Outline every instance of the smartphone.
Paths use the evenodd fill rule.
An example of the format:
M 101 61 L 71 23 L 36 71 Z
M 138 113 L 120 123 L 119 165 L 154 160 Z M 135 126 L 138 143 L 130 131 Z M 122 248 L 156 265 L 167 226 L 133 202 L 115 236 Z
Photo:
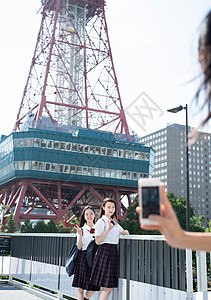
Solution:
M 139 207 L 140 206 L 141 207 L 140 218 L 140 223 L 146 225 L 156 225 L 157 223 L 152 221 L 147 218 L 151 214 L 155 214 L 160 215 L 161 195 L 161 187 L 163 184 L 159 179 L 155 178 L 140 178 L 138 182 Z

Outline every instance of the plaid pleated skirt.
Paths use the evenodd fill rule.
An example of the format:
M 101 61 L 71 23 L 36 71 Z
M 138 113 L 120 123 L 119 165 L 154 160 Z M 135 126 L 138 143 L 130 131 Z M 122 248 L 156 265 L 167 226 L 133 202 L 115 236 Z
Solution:
M 98 291 L 100 290 L 100 287 L 96 286 L 97 285 L 93 286 L 90 282 L 91 268 L 88 266 L 87 261 L 87 254 L 86 250 L 82 250 L 79 255 L 77 264 L 74 277 L 73 280 L 72 286 L 75 287 L 83 289 L 83 290 Z
M 111 288 L 118 287 L 118 283 L 119 263 L 119 258 L 117 245 L 105 243 L 99 246 L 95 256 L 94 258 L 91 275 L 91 279 L 90 280 L 92 285 L 97 286 Z

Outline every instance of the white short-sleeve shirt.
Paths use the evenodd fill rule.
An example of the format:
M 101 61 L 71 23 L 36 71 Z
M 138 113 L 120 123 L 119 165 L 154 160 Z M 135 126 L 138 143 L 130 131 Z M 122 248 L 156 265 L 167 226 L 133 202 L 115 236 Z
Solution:
M 89 244 L 93 239 L 94 241 L 95 235 L 95 226 L 93 225 L 91 229 L 86 223 L 82 228 L 82 250 L 86 250 Z M 77 242 L 79 238 L 79 235 L 77 232 Z
M 107 235 L 104 240 L 100 244 L 108 243 L 113 244 L 118 244 L 119 240 L 120 233 L 124 230 L 123 229 L 117 222 L 113 221 L 115 224 L 114 226 Z M 104 214 L 96 223 L 95 226 L 95 234 L 96 236 L 100 236 L 107 230 L 108 226 L 108 219 Z

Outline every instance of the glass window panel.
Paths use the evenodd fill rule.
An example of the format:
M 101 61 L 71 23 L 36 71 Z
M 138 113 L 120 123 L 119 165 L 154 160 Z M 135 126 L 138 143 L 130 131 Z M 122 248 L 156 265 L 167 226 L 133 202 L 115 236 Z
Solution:
M 38 166 L 38 162 L 34 161 L 32 161 L 32 170 L 37 170 Z
M 148 174 L 146 173 L 144 173 L 144 178 L 148 178 Z
M 60 148 L 61 150 L 65 150 L 65 142 L 60 142 Z
M 94 168 L 94 176 L 99 176 L 100 175 L 99 168 Z
M 35 138 L 34 141 L 34 147 L 39 147 L 40 145 L 40 139 L 39 138 Z
M 133 172 L 133 180 L 137 180 L 138 179 L 138 175 L 137 172 Z
M 118 151 L 118 155 L 119 157 L 123 157 L 123 150 L 119 149 Z
M 144 153 L 142 152 L 140 152 L 140 159 L 143 160 L 144 160 Z
M 117 157 L 118 155 L 118 150 L 117 149 L 113 149 L 113 157 Z
M 58 171 L 57 170 L 57 164 L 56 163 L 52 163 L 51 167 L 51 171 L 54 172 Z
M 129 158 L 132 159 L 134 158 L 134 152 L 133 151 L 129 151 Z
M 45 139 L 41 139 L 41 146 L 42 148 L 46 148 L 46 140 Z
M 47 140 L 47 148 L 50 148 L 50 150 L 53 146 L 53 141 L 51 140 Z
M 30 145 L 28 146 L 33 147 L 33 138 L 30 138 Z
M 23 168 L 23 162 L 22 161 L 18 161 L 18 170 L 22 170 Z
M 100 176 L 103 177 L 105 176 L 105 170 L 106 169 L 102 168 L 100 170 Z
M 111 178 L 116 178 L 116 170 L 111 170 Z
M 132 180 L 132 172 L 127 172 L 127 178 L 128 180 Z
M 63 172 L 63 164 L 58 164 L 58 172 Z
M 94 168 L 90 167 L 88 169 L 88 175 L 91 176 L 93 175 L 93 169 Z
M 59 141 L 54 141 L 53 146 L 54 149 L 58 150 L 59 148 Z
M 107 150 L 107 155 L 110 156 L 112 155 L 112 150 L 113 149 L 109 148 Z
M 69 165 L 64 165 L 64 173 L 69 173 L 69 169 L 70 169 Z
M 89 153 L 89 146 L 88 145 L 84 145 L 84 153 Z
M 121 179 L 121 177 L 122 171 L 118 170 L 117 170 L 116 174 L 116 178 Z
M 145 153 L 145 160 L 149 160 L 149 153 Z
M 29 139 L 27 138 L 25 139 L 24 140 L 24 145 L 25 147 L 29 147 Z
M 44 171 L 45 165 L 44 167 L 44 162 L 39 162 L 38 164 L 38 168 L 40 171 Z
M 104 147 L 101 148 L 101 153 L 102 155 L 106 155 L 106 148 Z
M 126 150 L 124 150 L 124 158 L 128 158 L 128 151 Z
M 23 169 L 25 170 L 29 170 L 29 165 L 30 167 L 29 161 L 24 161 L 23 164 Z
M 135 159 L 139 159 L 139 152 L 135 152 L 134 155 L 134 157 Z
M 78 166 L 76 168 L 76 173 L 77 175 L 81 175 L 82 173 L 82 167 Z
M 24 143 L 23 145 L 23 139 L 18 139 L 17 142 L 17 146 L 19 147 L 23 147 Z
M 84 145 L 80 144 L 78 146 L 78 152 L 83 152 L 83 146 Z
M 87 167 L 83 167 L 82 175 L 83 173 L 83 175 L 87 175 L 88 169 Z
M 126 171 L 122 171 L 122 179 L 127 179 L 127 172 Z
M 70 166 L 70 173 L 72 174 L 76 174 L 76 167 L 74 166 Z
M 96 147 L 96 154 L 99 154 L 100 156 L 101 152 L 101 147 L 97 146 Z
M 95 153 L 95 146 L 90 146 L 90 153 L 93 154 Z
M 111 178 L 110 177 L 110 169 L 106 169 L 105 172 L 105 177 Z
M 72 151 L 77 151 L 77 145 L 78 144 L 74 143 L 72 145 Z
M 45 165 L 45 169 L 46 171 L 50 171 L 51 164 L 50 163 L 46 163 Z
M 144 176 L 143 172 L 142 174 L 141 172 L 139 175 L 139 178 L 143 178 Z
M 71 149 L 71 143 L 69 142 L 67 143 L 66 144 L 66 150 L 70 151 Z

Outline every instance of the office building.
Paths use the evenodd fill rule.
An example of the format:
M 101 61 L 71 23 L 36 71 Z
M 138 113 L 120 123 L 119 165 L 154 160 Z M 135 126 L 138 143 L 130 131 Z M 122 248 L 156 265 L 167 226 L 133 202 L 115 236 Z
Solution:
M 155 165 L 153 173 L 153 177 L 157 177 L 164 182 L 167 191 L 172 192 L 178 197 L 187 197 L 187 179 L 186 156 L 186 127 L 178 124 L 172 124 L 163 129 L 154 132 L 140 138 L 140 142 L 142 142 L 149 146 L 152 146 L 156 152 L 155 157 Z M 196 218 L 197 217 L 204 214 L 206 221 L 204 226 L 208 227 L 211 216 L 211 133 L 199 132 L 198 139 L 189 148 L 189 181 L 190 201 L 194 209 Z

